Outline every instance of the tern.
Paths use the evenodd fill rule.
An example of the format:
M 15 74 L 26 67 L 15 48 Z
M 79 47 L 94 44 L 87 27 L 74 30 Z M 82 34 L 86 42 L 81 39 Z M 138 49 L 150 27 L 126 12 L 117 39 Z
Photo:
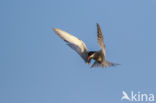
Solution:
M 102 67 L 104 68 L 114 66 L 118 64 L 112 63 L 110 62 L 105 59 L 106 58 L 105 47 L 103 36 L 101 29 L 99 24 L 97 22 L 97 40 L 99 45 L 101 49 L 102 50 L 94 51 L 88 51 L 88 50 L 84 42 L 78 38 L 62 30 L 57 28 L 53 28 L 53 31 L 62 39 L 66 42 L 69 47 L 70 47 L 79 54 L 86 63 L 90 64 L 91 60 L 92 59 L 96 61 L 92 64 L 91 68 L 96 67 Z

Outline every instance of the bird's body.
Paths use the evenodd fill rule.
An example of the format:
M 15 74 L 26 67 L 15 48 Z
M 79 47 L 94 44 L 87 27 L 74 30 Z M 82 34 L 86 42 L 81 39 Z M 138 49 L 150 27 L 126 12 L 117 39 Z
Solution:
M 83 41 L 68 33 L 59 29 L 55 28 L 53 29 L 59 37 L 63 39 L 66 43 L 67 41 L 67 45 L 69 46 L 79 54 L 86 63 L 90 64 L 91 59 L 94 59 L 95 61 L 91 67 L 96 67 L 100 66 L 102 67 L 115 66 L 116 64 L 106 61 L 105 56 L 106 58 L 105 48 L 104 41 L 101 29 L 100 28 L 99 24 L 97 24 L 97 36 L 98 44 L 100 45 L 101 49 L 102 50 L 96 51 L 88 51 L 88 50 L 84 42 Z
M 102 50 L 98 51 L 95 51 L 97 52 L 93 54 L 93 59 L 97 61 L 98 63 L 102 63 L 102 62 L 105 58 L 104 54 L 103 56 L 102 54 Z

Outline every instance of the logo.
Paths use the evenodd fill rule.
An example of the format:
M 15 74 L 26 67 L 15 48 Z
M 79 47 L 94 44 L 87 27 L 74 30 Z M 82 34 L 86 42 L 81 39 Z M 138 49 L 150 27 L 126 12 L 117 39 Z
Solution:
M 121 97 L 121 101 L 132 101 L 137 102 L 135 101 L 142 102 L 153 102 L 154 100 L 154 94 L 152 93 L 146 94 L 148 93 L 144 93 L 131 91 L 129 94 L 124 91 L 122 91 L 122 95 L 124 96 Z

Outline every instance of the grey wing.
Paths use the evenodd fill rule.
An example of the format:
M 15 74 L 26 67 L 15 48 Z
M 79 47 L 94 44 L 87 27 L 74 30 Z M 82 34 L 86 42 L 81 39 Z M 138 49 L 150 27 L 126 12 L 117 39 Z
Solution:
M 100 46 L 105 57 L 105 46 L 102 32 L 99 24 L 97 22 L 97 37 L 98 43 Z
M 97 35 L 98 39 L 97 37 L 98 41 L 98 42 L 101 48 L 105 47 L 104 46 L 104 41 L 102 32 L 99 24 L 97 24 Z
M 82 58 L 85 62 L 87 62 L 88 56 L 88 51 L 87 50 L 83 51 L 80 50 L 82 49 L 78 46 L 74 44 L 67 42 L 67 45 L 77 52 Z
M 88 51 L 86 46 L 84 42 L 76 37 L 62 30 L 56 28 L 52 29 L 54 30 L 56 34 L 66 42 L 67 42 L 68 47 L 69 46 L 79 54 L 85 62 L 87 62 L 88 56 Z

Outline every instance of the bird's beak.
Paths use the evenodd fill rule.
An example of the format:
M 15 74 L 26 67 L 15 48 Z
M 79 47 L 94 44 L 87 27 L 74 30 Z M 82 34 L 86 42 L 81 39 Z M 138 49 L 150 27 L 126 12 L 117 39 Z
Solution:
M 87 60 L 89 62 L 87 62 L 89 65 L 91 60 L 94 56 L 94 54 L 93 54 L 89 56 Z
M 88 57 L 87 62 L 88 60 L 87 64 L 89 65 L 90 63 L 90 59 L 92 58 Z
M 90 61 L 91 57 L 90 59 L 90 55 L 88 58 L 88 61 Z

